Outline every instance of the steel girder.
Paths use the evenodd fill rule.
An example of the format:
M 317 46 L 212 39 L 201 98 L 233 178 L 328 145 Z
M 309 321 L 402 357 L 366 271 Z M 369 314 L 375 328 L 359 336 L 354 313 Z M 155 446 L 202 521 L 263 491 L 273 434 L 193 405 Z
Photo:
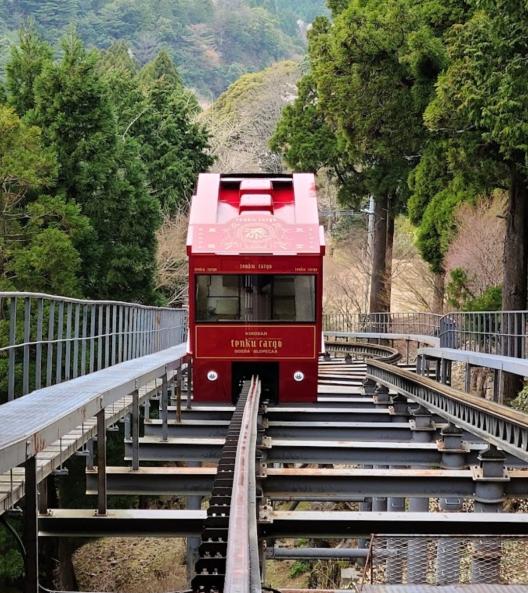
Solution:
M 368 536 L 373 533 L 384 534 L 410 535 L 423 534 L 431 535 L 470 534 L 502 535 L 506 534 L 517 535 L 528 535 L 528 514 L 520 513 L 437 513 L 318 511 L 269 511 L 261 514 L 261 531 L 263 536 L 269 538 L 296 538 L 301 537 L 320 538 L 337 538 L 363 536 Z
M 320 408 L 318 404 L 309 408 L 301 407 L 267 408 L 264 415 L 271 421 L 306 422 L 316 421 L 321 422 L 374 422 L 381 421 L 390 422 L 392 413 L 388 408 L 374 408 L 370 409 L 360 408 L 345 409 L 328 407 Z M 200 407 L 195 409 L 187 410 L 182 410 L 182 419 L 185 423 L 188 420 L 229 420 L 233 412 L 215 408 Z M 146 422 L 154 426 L 159 425 L 162 421 L 157 419 L 153 419 Z M 179 426 L 170 414 L 169 419 L 169 426 Z
M 488 447 L 483 443 L 465 443 L 464 448 L 456 451 L 444 451 L 435 443 L 386 441 L 380 442 L 372 441 L 342 440 L 338 441 L 322 440 L 272 439 L 265 436 L 262 450 L 263 460 L 269 463 L 353 464 L 358 465 L 376 465 L 438 467 L 460 466 L 460 463 L 449 463 L 449 456 L 460 458 L 463 464 L 474 465 L 478 463 L 478 455 Z M 139 456 L 142 461 L 191 461 L 214 462 L 218 460 L 224 442 L 224 438 L 171 438 L 166 441 L 157 438 L 147 437 L 140 440 Z M 512 456 L 506 456 L 505 467 L 527 467 L 523 462 Z M 132 447 L 130 439 L 125 441 L 126 461 L 131 459 Z
M 121 537 L 125 536 L 134 537 L 146 536 L 185 537 L 199 535 L 202 531 L 207 511 L 175 510 L 108 510 L 107 515 L 96 515 L 92 509 L 50 509 L 47 515 L 39 515 L 39 537 Z
M 267 425 L 266 434 L 273 438 L 282 438 L 309 439 L 314 438 L 336 440 L 350 439 L 359 440 L 396 440 L 407 441 L 411 439 L 411 425 L 406 422 L 311 422 L 303 421 L 295 422 L 283 421 L 269 421 Z M 171 422 L 168 427 L 168 437 L 179 437 L 200 438 L 225 436 L 227 429 L 228 421 L 222 420 L 189 420 L 178 424 Z M 156 437 L 161 438 L 163 434 L 163 421 L 150 421 L 145 424 L 145 437 Z
M 528 535 L 528 513 L 430 513 L 388 512 L 306 511 L 273 511 L 266 509 L 261 513 L 260 534 L 267 538 L 296 538 L 300 537 L 321 538 L 335 538 L 365 536 L 375 533 L 405 535 L 483 534 L 488 535 Z M 170 510 L 109 510 L 106 516 L 96 516 L 92 510 L 52 509 L 48 515 L 39 515 L 39 535 L 46 537 L 98 537 L 149 536 L 182 537 L 200 535 L 206 516 L 206 511 Z
M 392 496 L 411 497 L 439 497 L 482 498 L 512 496 L 519 498 L 528 498 L 528 470 L 516 470 L 497 478 L 483 480 L 481 475 L 476 469 L 460 470 L 384 469 L 267 468 L 260 473 L 261 485 L 265 496 L 273 500 L 357 500 L 366 497 L 378 497 L 390 492 Z M 216 468 L 147 467 L 135 470 L 125 467 L 108 467 L 107 472 L 107 485 L 109 494 L 122 495 L 210 495 L 216 473 Z M 97 494 L 97 470 L 87 471 L 87 494 Z

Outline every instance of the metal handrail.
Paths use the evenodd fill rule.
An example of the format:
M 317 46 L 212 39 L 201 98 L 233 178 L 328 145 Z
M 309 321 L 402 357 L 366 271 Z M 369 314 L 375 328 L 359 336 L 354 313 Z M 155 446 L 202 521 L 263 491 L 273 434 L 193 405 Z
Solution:
M 0 293 L 0 403 L 12 400 L 44 386 L 49 386 L 135 358 L 156 352 L 186 341 L 187 310 L 157 307 L 111 300 L 93 300 L 64 297 L 39 293 L 10 291 Z
M 528 358 L 528 311 L 521 310 L 517 311 L 491 311 L 451 312 L 441 315 L 430 313 L 345 313 L 324 315 L 324 331 L 333 332 L 338 331 L 347 332 L 355 335 L 368 334 L 384 335 L 389 334 L 410 337 L 415 336 L 417 342 L 424 336 L 433 336 L 439 339 L 440 347 L 518 358 Z
M 382 313 L 349 313 L 327 314 L 323 317 L 325 331 L 347 331 L 353 333 L 379 333 L 384 334 L 393 333 L 415 335 L 424 335 L 437 336 L 440 325 L 441 315 L 426 312 L 398 313 L 386 312 Z
M 160 307 L 148 305 L 144 305 L 139 303 L 133 303 L 124 301 L 108 300 L 99 300 L 81 299 L 56 295 L 51 295 L 47 293 L 12 291 L 0 291 L 0 299 L 17 297 L 15 298 L 39 298 L 56 301 L 61 301 L 66 303 L 83 304 L 108 305 L 121 305 L 153 310 L 162 310 L 173 311 L 174 309 L 167 307 Z

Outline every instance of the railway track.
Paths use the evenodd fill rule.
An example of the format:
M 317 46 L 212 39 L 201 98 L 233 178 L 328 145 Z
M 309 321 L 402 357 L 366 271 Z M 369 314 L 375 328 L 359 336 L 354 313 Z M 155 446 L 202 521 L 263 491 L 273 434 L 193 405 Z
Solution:
M 257 525 L 256 468 L 257 422 L 261 385 L 257 376 L 250 381 L 245 381 L 228 429 L 218 466 L 201 541 L 195 576 L 192 582 L 193 592 L 208 593 L 227 591 L 231 593 L 261 593 L 261 587 Z
M 379 360 L 369 360 L 367 364 L 367 379 L 385 386 L 406 396 L 411 400 L 422 405 L 430 411 L 436 413 L 488 442 L 497 446 L 528 463 L 528 415 L 513 408 L 471 395 L 427 377 Z
M 325 339 L 325 350 L 328 354 L 341 355 L 350 360 L 353 358 L 366 360 L 368 359 L 381 360 L 387 363 L 393 364 L 399 361 L 403 355 L 395 348 L 379 344 L 373 344 L 355 341 L 335 339 Z

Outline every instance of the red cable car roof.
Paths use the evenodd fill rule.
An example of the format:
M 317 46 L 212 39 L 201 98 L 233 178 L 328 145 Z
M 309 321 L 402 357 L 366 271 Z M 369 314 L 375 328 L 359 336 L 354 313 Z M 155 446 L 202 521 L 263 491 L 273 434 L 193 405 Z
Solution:
M 241 175 L 200 174 L 197 191 L 192 200 L 187 241 L 188 254 L 204 254 L 237 255 L 242 254 L 269 255 L 324 254 L 324 233 L 319 224 L 315 182 L 313 174 L 274 175 L 267 176 Z

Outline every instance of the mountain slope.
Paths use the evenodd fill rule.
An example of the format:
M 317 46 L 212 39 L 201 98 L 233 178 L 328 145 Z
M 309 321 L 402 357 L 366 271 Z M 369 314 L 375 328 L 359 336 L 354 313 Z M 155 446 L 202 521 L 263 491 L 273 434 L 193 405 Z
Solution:
M 16 38 L 15 31 L 30 18 L 44 37 L 55 43 L 70 24 L 74 23 L 82 39 L 90 46 L 104 48 L 121 39 L 129 44 L 136 59 L 142 64 L 150 60 L 162 48 L 166 48 L 177 64 L 185 83 L 195 88 L 206 101 L 218 95 L 244 73 L 259 70 L 278 60 L 300 57 L 304 52 L 306 27 L 315 16 L 326 12 L 325 0 L 32 0 L 0 0 L 0 72 L 9 50 L 9 44 Z

